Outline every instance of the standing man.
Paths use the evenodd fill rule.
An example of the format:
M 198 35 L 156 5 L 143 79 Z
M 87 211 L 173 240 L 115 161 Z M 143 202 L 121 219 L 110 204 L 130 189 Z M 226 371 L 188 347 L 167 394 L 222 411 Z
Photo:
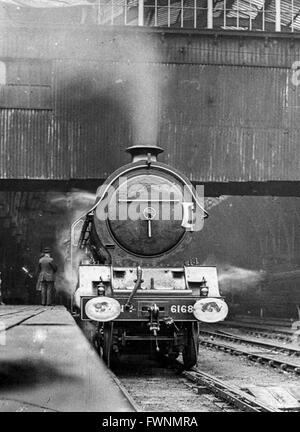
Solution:
M 43 256 L 39 260 L 39 264 L 38 269 L 39 271 L 38 284 L 41 291 L 41 303 L 44 307 L 45 305 L 49 306 L 53 304 L 54 295 L 55 291 L 54 284 L 55 278 L 55 274 L 57 270 L 57 267 L 51 255 L 51 250 L 49 247 L 45 247 L 43 252 L 44 252 Z

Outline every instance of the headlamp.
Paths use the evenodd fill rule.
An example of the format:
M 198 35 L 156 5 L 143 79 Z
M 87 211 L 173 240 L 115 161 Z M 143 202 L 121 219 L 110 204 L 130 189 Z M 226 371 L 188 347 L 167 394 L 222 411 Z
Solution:
M 202 322 L 211 323 L 222 321 L 225 319 L 228 313 L 228 307 L 224 300 L 219 298 L 202 298 L 195 303 L 193 313 L 196 319 Z
M 100 296 L 102 297 L 97 297 L 93 298 L 86 303 L 85 308 L 85 312 L 88 317 L 92 320 L 96 321 L 105 322 L 111 321 L 118 317 L 121 311 L 120 303 L 116 300 L 110 297 Z

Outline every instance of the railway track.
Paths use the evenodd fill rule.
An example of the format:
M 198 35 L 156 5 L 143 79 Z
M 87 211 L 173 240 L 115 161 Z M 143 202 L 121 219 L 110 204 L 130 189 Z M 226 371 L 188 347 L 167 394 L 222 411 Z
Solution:
M 296 357 L 300 356 L 300 348 L 292 347 L 280 344 L 274 344 L 274 343 L 250 338 L 239 335 L 235 335 L 230 333 L 219 330 L 215 331 L 205 330 L 200 330 L 200 336 L 203 335 L 214 338 L 217 338 L 222 340 L 235 342 L 241 344 L 250 344 L 258 347 L 275 350 L 281 353 L 287 354 L 287 355 Z
M 203 389 L 208 389 L 223 400 L 243 411 L 248 412 L 275 412 L 276 410 L 269 406 L 259 401 L 249 394 L 226 382 L 201 371 L 197 368 L 193 368 L 192 371 L 184 371 L 183 374 L 186 378 L 195 383 L 199 386 L 199 390 L 200 394 Z
M 190 411 L 197 412 L 274 412 L 277 410 L 261 402 L 251 395 L 227 382 L 194 368 L 190 371 L 183 371 L 183 365 L 179 360 L 167 367 L 156 366 L 149 367 L 133 366 L 131 370 L 122 368 L 114 371 L 120 384 L 125 390 L 137 408 L 137 411 L 163 411 L 186 412 Z
M 299 363 L 288 360 L 283 356 L 279 357 L 284 351 L 299 356 L 299 350 L 291 348 L 285 348 L 281 346 L 253 340 L 233 335 L 223 334 L 225 333 L 220 334 L 215 332 L 205 331 L 201 331 L 200 334 L 205 335 L 205 339 L 199 339 L 200 344 L 204 346 L 220 350 L 233 355 L 246 357 L 248 359 L 255 362 L 285 371 L 292 372 L 300 375 L 300 361 Z M 267 349 L 270 351 L 257 351 L 253 350 L 253 346 L 255 348 L 259 347 L 262 349 Z M 245 349 L 240 347 L 241 342 L 249 346 Z M 222 342 L 225 339 L 231 342 L 230 344 Z
M 128 394 L 133 401 L 138 411 L 143 412 L 155 411 L 162 412 L 230 412 L 243 411 L 237 408 L 207 388 L 204 393 L 202 384 L 200 395 L 198 383 L 181 373 L 178 373 L 178 368 L 174 367 L 163 367 L 159 365 L 154 366 L 134 367 L 130 370 L 126 368 L 114 372 L 117 376 L 118 381 Z
M 277 327 L 269 323 L 265 324 L 258 322 L 259 323 L 251 322 L 245 322 L 225 321 L 222 323 L 222 327 L 226 327 L 239 329 L 248 334 L 256 337 L 259 336 L 268 339 L 273 339 L 286 342 L 295 342 L 300 343 L 300 331 L 294 330 L 290 327 L 284 326 Z

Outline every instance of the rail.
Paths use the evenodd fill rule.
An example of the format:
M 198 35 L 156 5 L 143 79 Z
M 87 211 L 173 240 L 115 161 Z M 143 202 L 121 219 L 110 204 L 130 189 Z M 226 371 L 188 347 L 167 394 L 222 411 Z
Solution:
M 203 372 L 196 368 L 194 368 L 190 371 L 186 371 L 182 374 L 188 379 L 201 386 L 207 387 L 211 392 L 215 394 L 219 397 L 233 405 L 247 412 L 276 412 L 272 407 L 262 403 L 254 398 L 254 397 L 232 385 L 229 384 L 224 381 Z
M 283 371 L 293 372 L 299 375 L 300 373 L 300 364 L 289 361 L 285 359 L 280 358 L 276 358 L 276 355 L 263 353 L 253 352 L 231 345 L 211 340 L 200 340 L 200 344 L 209 348 L 212 348 L 234 355 L 246 357 L 247 359 L 255 362 L 264 365 L 279 369 Z
M 215 332 L 206 330 L 200 330 L 199 335 L 204 335 L 209 337 L 227 341 L 248 344 L 269 349 L 273 349 L 283 353 L 286 353 L 287 355 L 300 356 L 300 348 L 296 348 L 281 344 L 277 344 L 265 341 L 260 340 L 256 340 L 252 338 L 249 338 L 238 335 L 234 335 L 227 332 L 219 331 Z

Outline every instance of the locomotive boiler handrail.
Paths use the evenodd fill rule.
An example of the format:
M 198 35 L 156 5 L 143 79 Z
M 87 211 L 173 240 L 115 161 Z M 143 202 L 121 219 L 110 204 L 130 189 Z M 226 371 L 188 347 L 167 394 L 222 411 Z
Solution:
M 103 199 L 109 188 L 118 178 L 127 173 L 134 170 L 139 169 L 144 165 L 139 164 L 135 166 L 132 166 L 121 172 L 118 175 L 114 176 L 112 180 L 107 184 L 103 193 L 95 203 L 92 208 L 83 214 L 76 220 L 72 223 L 71 230 L 72 230 L 80 220 L 94 210 Z M 151 166 L 166 172 L 170 173 L 180 179 L 188 188 L 188 189 L 195 201 L 198 206 L 205 214 L 204 218 L 208 218 L 209 214 L 201 205 L 198 200 L 197 197 L 184 178 L 178 173 L 166 167 L 152 162 Z
M 84 237 L 87 230 L 88 229 L 91 222 L 90 218 L 86 218 L 84 222 L 83 223 L 81 230 L 81 233 L 79 238 L 78 243 L 77 245 L 75 244 L 72 245 L 77 246 L 78 246 L 81 247 L 84 240 Z

